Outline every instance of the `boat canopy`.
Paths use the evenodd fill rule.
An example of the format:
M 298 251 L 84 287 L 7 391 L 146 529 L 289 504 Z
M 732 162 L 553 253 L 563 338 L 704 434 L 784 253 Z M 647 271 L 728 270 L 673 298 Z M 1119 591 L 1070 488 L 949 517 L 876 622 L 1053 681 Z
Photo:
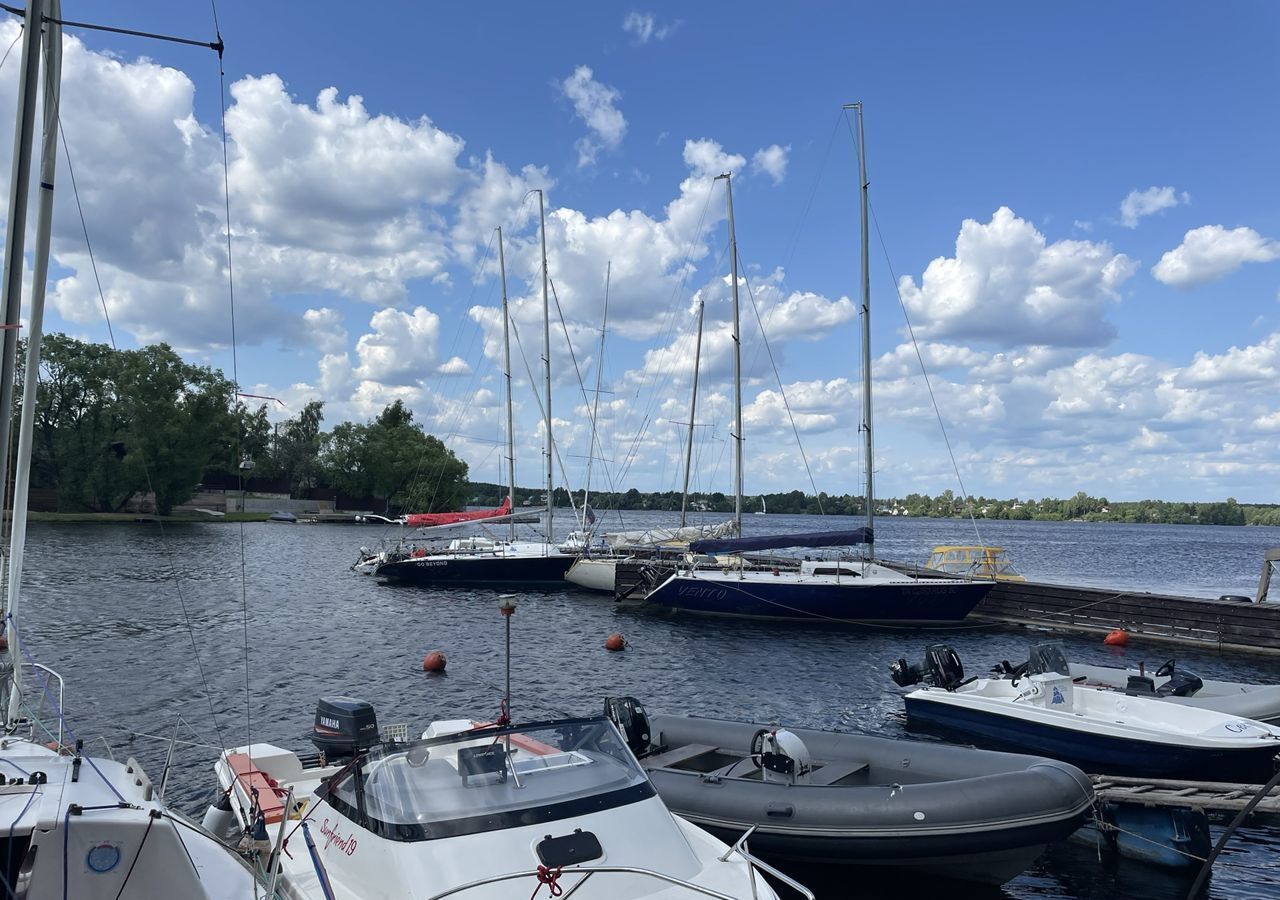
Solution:
M 831 547 L 873 543 L 873 529 L 859 528 L 851 530 L 743 537 L 730 539 L 693 541 L 690 545 L 690 550 L 695 553 L 729 553 L 797 547 Z
M 423 527 L 455 524 L 492 518 L 507 515 L 511 512 L 510 499 L 506 498 L 500 507 L 493 509 L 457 512 L 410 514 L 405 517 L 405 523 L 412 527 Z

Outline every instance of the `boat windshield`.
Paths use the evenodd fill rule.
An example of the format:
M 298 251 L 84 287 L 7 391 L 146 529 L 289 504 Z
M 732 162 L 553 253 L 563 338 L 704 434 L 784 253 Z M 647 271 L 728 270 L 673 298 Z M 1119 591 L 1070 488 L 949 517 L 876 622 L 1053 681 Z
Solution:
M 551 821 L 631 803 L 655 795 L 651 784 L 611 722 L 602 718 L 477 729 L 408 743 L 388 743 L 371 749 L 365 758 L 330 789 L 327 799 L 336 809 L 375 833 L 400 841 L 426 840 Z
M 1063 644 L 1059 642 L 1045 642 L 1032 645 L 1029 658 L 1028 670 L 1030 674 L 1043 674 L 1054 673 L 1062 675 L 1069 675 L 1070 671 Z

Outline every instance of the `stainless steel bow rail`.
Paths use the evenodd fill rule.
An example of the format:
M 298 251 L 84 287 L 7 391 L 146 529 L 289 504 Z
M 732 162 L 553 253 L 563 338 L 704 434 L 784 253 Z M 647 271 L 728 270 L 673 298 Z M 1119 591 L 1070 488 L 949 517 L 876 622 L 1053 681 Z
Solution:
M 563 894 L 563 900 L 567 900 L 593 876 L 599 874 L 629 874 L 652 878 L 684 888 L 694 893 L 719 900 L 745 900 L 692 882 L 649 869 L 630 866 L 596 866 L 591 867 L 563 869 L 562 875 L 577 874 L 583 876 Z M 735 852 L 752 866 L 751 875 L 752 900 L 758 899 L 754 869 L 758 868 L 784 883 L 808 900 L 815 900 L 815 894 L 802 884 L 750 854 L 747 848 L 747 840 L 755 831 L 758 826 L 754 825 L 718 859 L 725 863 Z M 488 877 L 464 884 L 433 895 L 427 900 L 440 900 L 483 886 L 504 882 L 539 877 L 538 869 Z

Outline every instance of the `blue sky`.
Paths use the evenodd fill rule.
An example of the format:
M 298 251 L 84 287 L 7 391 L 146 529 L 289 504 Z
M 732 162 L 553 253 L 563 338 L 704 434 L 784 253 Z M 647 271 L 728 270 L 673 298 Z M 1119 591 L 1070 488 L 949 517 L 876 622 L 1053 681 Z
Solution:
M 817 488 L 837 493 L 860 491 L 855 155 L 841 103 L 865 101 L 872 203 L 885 242 L 872 241 L 877 477 L 882 494 L 959 489 L 906 330 L 897 287 L 910 313 L 966 487 L 978 494 L 1025 497 L 1088 492 L 1113 498 L 1280 500 L 1280 210 L 1275 159 L 1280 10 L 1273 5 L 941 3 L 426 5 L 259 4 L 223 2 L 241 381 L 246 391 L 281 397 L 280 418 L 323 398 L 329 423 L 369 417 L 398 397 L 471 463 L 474 478 L 496 478 L 501 419 L 498 295 L 487 254 L 494 225 L 507 227 L 510 289 L 530 366 L 541 353 L 535 218 L 524 192 L 547 188 L 550 264 L 584 381 L 594 384 L 605 267 L 614 264 L 600 440 L 615 487 L 676 489 L 692 361 L 692 307 L 707 300 L 696 487 L 727 490 L 730 400 L 723 195 L 711 176 L 733 168 L 740 259 L 765 319 L 779 377 L 770 370 L 751 311 L 743 315 L 748 491 L 812 490 L 781 402 L 785 390 Z M 63 120 L 119 342 L 169 341 L 191 359 L 229 368 L 216 66 L 210 52 L 85 32 L 68 51 Z M 49 328 L 100 341 L 107 336 L 66 177 L 60 180 Z M 591 430 L 563 333 L 554 335 L 556 433 L 570 484 L 580 486 Z M 207 4 L 138 2 L 63 11 L 70 18 L 200 37 L 213 33 Z M 538 481 L 538 404 L 525 383 L 517 388 L 520 483 Z M 0 72 L 0 121 L 11 123 L 17 50 Z

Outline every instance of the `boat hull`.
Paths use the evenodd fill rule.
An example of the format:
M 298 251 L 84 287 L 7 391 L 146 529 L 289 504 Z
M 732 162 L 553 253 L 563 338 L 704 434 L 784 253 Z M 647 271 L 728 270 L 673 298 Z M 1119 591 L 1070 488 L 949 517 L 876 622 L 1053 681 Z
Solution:
M 451 558 L 432 557 L 416 558 L 381 564 L 374 574 L 381 580 L 392 583 L 422 585 L 504 585 L 513 584 L 554 586 L 563 584 L 565 574 L 577 557 L 564 554 L 551 554 L 540 556 L 459 556 Z
M 823 769 L 828 766 L 853 773 L 832 784 L 766 782 L 752 776 L 750 761 L 741 755 L 750 747 L 757 724 L 656 715 L 651 720 L 651 731 L 663 747 L 717 747 L 717 751 L 680 763 L 662 766 L 663 754 L 641 762 L 668 808 L 729 842 L 753 826 L 751 851 L 784 863 L 889 867 L 994 884 L 1003 883 L 1026 869 L 1050 842 L 1066 838 L 1082 824 L 1092 807 L 1093 792 L 1086 775 L 1054 760 L 920 742 L 800 729 L 787 729 L 806 743 Z M 726 763 L 721 770 L 702 771 L 714 763 Z
M 1280 746 L 1273 744 L 1235 748 L 1197 747 L 1093 733 L 1085 728 L 1067 728 L 985 710 L 909 696 L 905 700 L 909 724 L 952 735 L 959 734 L 984 741 L 988 746 L 1011 751 L 1030 751 L 1066 761 L 1089 772 L 1161 778 L 1265 783 L 1274 773 L 1273 761 Z
M 790 580 L 715 578 L 675 573 L 650 592 L 646 602 L 686 613 L 778 621 L 835 621 L 853 624 L 952 624 L 962 621 L 990 590 L 992 583 L 965 582 L 911 581 L 880 584 L 801 582 Z
M 1259 685 L 1235 682 L 1205 680 L 1203 688 L 1190 697 L 1160 697 L 1163 701 L 1179 705 L 1209 710 L 1280 726 L 1280 685 Z M 1129 675 L 1139 675 L 1139 670 L 1071 663 L 1071 674 L 1086 676 L 1088 685 L 1100 685 L 1122 690 L 1126 687 Z M 1154 678 L 1155 687 L 1159 687 L 1167 681 L 1168 677 L 1158 676 Z
M 564 577 L 567 581 L 584 589 L 602 593 L 614 594 L 615 590 L 617 558 L 594 558 L 582 557 L 573 562 Z

